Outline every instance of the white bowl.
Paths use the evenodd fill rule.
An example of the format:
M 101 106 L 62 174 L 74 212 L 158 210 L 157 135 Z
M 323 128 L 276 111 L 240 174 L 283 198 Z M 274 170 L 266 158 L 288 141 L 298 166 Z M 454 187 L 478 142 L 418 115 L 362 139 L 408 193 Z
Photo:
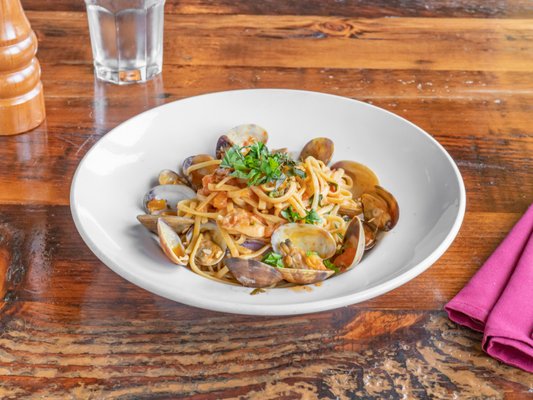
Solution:
M 465 211 L 465 189 L 460 173 L 452 159 L 439 143 L 417 126 L 385 110 L 354 100 L 320 93 L 290 90 L 265 89 L 222 92 L 189 98 L 149 110 L 125 122 L 111 131 L 95 144 L 80 163 L 73 180 L 71 191 L 71 210 L 77 228 L 86 243 L 100 260 L 125 279 L 151 292 L 179 302 L 207 309 L 241 314 L 274 315 L 302 314 L 337 308 L 370 299 L 393 289 L 416 277 L 438 259 L 450 245 L 458 232 Z M 298 152 L 309 139 L 319 136 L 330 137 L 336 145 L 333 160 L 354 160 L 369 166 L 378 176 L 382 185 L 397 198 L 400 208 L 400 221 L 353 270 L 325 281 L 321 286 L 311 286 L 312 291 L 296 291 L 290 288 L 269 290 L 259 295 L 250 296 L 251 289 L 223 284 L 203 278 L 185 268 L 176 266 L 167 259 L 149 233 L 136 221 L 136 215 L 141 214 L 141 198 L 153 183 L 159 171 L 166 168 L 177 169 L 186 156 L 201 153 L 214 153 L 216 140 L 224 131 L 243 123 L 257 123 L 268 130 L 270 148 L 286 147 Z

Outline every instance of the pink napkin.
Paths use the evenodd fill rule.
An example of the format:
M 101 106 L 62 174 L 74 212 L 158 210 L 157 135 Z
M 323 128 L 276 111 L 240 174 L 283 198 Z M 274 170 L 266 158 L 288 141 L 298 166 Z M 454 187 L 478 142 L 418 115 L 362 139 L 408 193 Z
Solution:
M 483 349 L 494 358 L 533 373 L 533 203 L 510 233 L 469 282 L 445 307 L 450 319 L 459 324 L 467 326 L 475 330 L 484 332 Z

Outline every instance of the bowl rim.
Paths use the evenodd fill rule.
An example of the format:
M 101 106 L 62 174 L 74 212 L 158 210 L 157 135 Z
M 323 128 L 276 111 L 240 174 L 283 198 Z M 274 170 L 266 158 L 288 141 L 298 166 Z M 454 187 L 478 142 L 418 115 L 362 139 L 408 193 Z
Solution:
M 440 258 L 455 240 L 463 221 L 466 208 L 466 191 L 462 176 L 454 160 L 442 145 L 428 133 L 410 121 L 392 112 L 377 106 L 355 99 L 323 92 L 293 89 L 273 88 L 261 88 L 259 89 L 240 89 L 211 92 L 176 100 L 144 111 L 122 122 L 102 136 L 87 152 L 80 161 L 72 178 L 69 198 L 71 214 L 78 232 L 88 247 L 102 263 L 126 280 L 152 293 L 186 305 L 214 311 L 238 314 L 263 316 L 274 315 L 300 315 L 335 309 L 364 301 L 379 296 L 396 288 L 413 279 L 426 270 Z M 170 293 L 158 286 L 135 275 L 130 273 L 112 260 L 99 248 L 84 228 L 76 204 L 76 195 L 79 175 L 86 159 L 98 148 L 98 144 L 107 136 L 120 128 L 125 124 L 141 118 L 157 109 L 170 108 L 176 103 L 208 96 L 223 95 L 229 93 L 239 94 L 252 92 L 263 93 L 299 93 L 303 95 L 318 95 L 355 103 L 359 106 L 379 110 L 402 120 L 428 139 L 443 153 L 452 168 L 459 191 L 457 214 L 451 228 L 442 242 L 425 258 L 412 268 L 389 280 L 372 287 L 356 293 L 328 299 L 317 300 L 295 304 L 268 305 L 260 304 L 251 304 L 206 300 L 200 296 L 194 297 L 189 295 L 183 296 L 176 292 Z

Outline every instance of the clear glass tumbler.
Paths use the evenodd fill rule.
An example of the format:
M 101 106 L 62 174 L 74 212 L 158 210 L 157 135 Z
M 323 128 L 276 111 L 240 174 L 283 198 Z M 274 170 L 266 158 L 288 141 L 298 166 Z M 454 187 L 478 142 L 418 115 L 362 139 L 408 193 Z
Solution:
M 162 69 L 163 47 L 164 0 L 85 0 L 88 17 L 95 71 L 97 77 L 102 80 L 114 83 L 121 84 L 144 82 L 160 73 Z

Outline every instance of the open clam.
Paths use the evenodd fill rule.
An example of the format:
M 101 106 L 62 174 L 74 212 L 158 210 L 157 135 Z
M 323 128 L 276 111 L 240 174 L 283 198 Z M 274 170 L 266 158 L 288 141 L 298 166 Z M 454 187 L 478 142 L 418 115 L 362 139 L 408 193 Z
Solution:
M 256 260 L 233 257 L 224 260 L 224 263 L 233 275 L 243 286 L 256 288 L 269 287 L 275 285 L 283 279 L 279 269 L 273 267 Z
M 177 173 L 176 172 L 169 169 L 164 169 L 159 173 L 158 180 L 160 185 L 175 184 L 179 184 L 186 185 L 188 184 L 184 178 L 182 177 Z
M 285 268 L 280 268 L 279 271 L 282 275 L 283 279 L 291 283 L 300 284 L 311 284 L 319 282 L 324 280 L 328 278 L 335 273 L 331 270 L 311 270 L 307 269 Z
M 345 161 L 347 160 L 334 163 L 331 167 L 331 169 L 343 169 L 346 175 L 347 175 L 353 180 L 353 184 L 350 190 L 352 193 L 354 199 L 357 199 L 364 193 L 372 191 L 376 185 L 379 185 L 379 181 L 375 173 L 368 167 L 360 163 L 353 161 Z
M 161 218 L 157 222 L 157 229 L 160 245 L 164 252 L 170 260 L 176 264 L 185 266 L 188 262 L 188 256 L 185 252 L 185 248 L 178 234 Z
M 139 222 L 152 232 L 157 233 L 157 223 L 159 219 L 163 219 L 164 222 L 172 228 L 175 232 L 182 233 L 189 229 L 194 222 L 194 220 L 190 218 L 181 217 L 173 215 L 150 215 L 145 214 L 141 215 L 138 215 L 137 218 Z
M 305 145 L 300 154 L 300 160 L 304 161 L 307 157 L 311 156 L 323 162 L 327 165 L 331 160 L 334 150 L 334 145 L 333 141 L 327 138 L 323 137 L 314 138 Z
M 373 248 L 377 242 L 377 237 L 378 231 L 377 227 L 374 226 L 370 224 L 365 221 L 363 221 L 363 225 L 365 237 L 365 251 L 367 251 Z
M 271 238 L 271 242 L 274 250 L 278 253 L 282 253 L 280 245 L 289 239 L 293 246 L 305 252 L 315 252 L 323 259 L 327 259 L 331 257 L 335 254 L 336 248 L 335 238 L 326 230 L 316 225 L 292 223 L 281 225 L 281 226 L 274 231 Z
M 318 282 L 324 280 L 333 275 L 334 271 L 327 269 L 322 261 L 331 257 L 335 254 L 336 248 L 336 244 L 334 239 L 329 232 L 322 228 L 315 225 L 291 223 L 280 226 L 272 235 L 271 242 L 274 250 L 282 255 L 286 268 L 281 268 L 280 271 L 284 279 L 289 282 L 299 284 L 308 284 Z
M 365 233 L 363 223 L 356 215 L 349 223 L 344 236 L 344 240 L 341 253 L 335 257 L 333 261 L 334 265 L 338 267 L 342 272 L 352 268 L 360 262 L 363 256 L 365 249 Z
M 185 185 L 179 185 L 158 185 L 148 191 L 143 198 L 143 208 L 146 213 L 152 215 L 156 215 L 168 212 L 175 212 L 179 201 L 186 199 L 194 198 L 196 195 L 194 191 Z
M 364 193 L 361 198 L 365 220 L 370 224 L 376 226 L 379 230 L 388 231 L 392 229 L 397 223 L 399 219 L 399 207 L 397 202 L 393 195 L 380 186 L 375 186 L 374 190 L 368 193 Z
M 209 222 L 200 226 L 200 233 L 203 234 L 195 257 L 195 261 L 198 265 L 209 266 L 217 264 L 224 258 L 227 249 L 227 245 L 218 227 L 215 223 Z M 189 241 L 191 240 L 193 233 L 193 227 L 187 232 L 186 236 Z
M 242 124 L 231 129 L 219 138 L 216 145 L 216 157 L 219 159 L 223 158 L 226 151 L 233 146 L 238 146 L 240 147 L 252 145 L 253 143 L 260 142 L 266 144 L 268 140 L 268 135 L 265 129 L 255 124 Z
M 210 165 L 189 171 L 189 167 L 205 162 L 214 160 L 213 157 L 207 154 L 198 154 L 200 155 L 191 156 L 187 158 L 183 161 L 182 168 L 182 173 L 188 181 L 190 185 L 194 190 L 199 190 L 202 186 L 202 179 L 207 175 L 214 173 L 218 166 L 214 165 Z

